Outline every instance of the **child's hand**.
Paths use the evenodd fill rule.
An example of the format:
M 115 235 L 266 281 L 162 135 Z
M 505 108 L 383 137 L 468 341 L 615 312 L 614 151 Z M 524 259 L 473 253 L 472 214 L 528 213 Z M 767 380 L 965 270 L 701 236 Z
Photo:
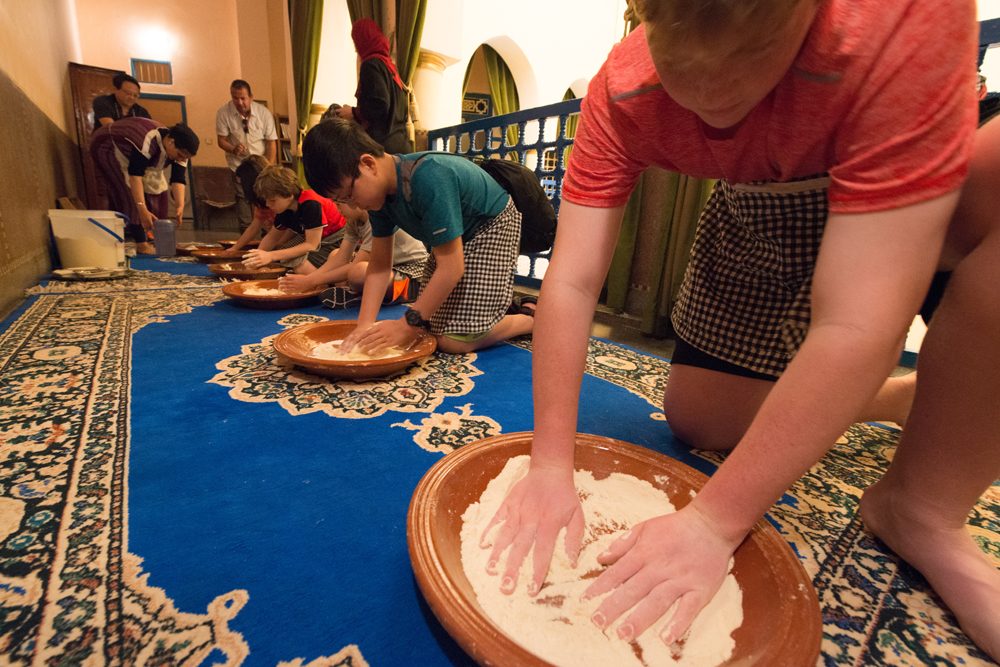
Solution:
M 486 571 L 493 574 L 505 549 L 510 546 L 501 580 L 500 591 L 510 595 L 516 588 L 519 570 L 526 556 L 534 546 L 532 567 L 533 577 L 526 586 L 530 596 L 537 596 L 547 574 L 560 530 L 566 526 L 565 548 L 567 556 L 575 567 L 581 549 L 584 530 L 584 518 L 581 504 L 573 483 L 573 470 L 532 464 L 526 476 L 515 484 L 480 537 L 480 548 L 492 548 Z M 499 524 L 498 532 L 493 540 L 488 539 L 491 529 Z
M 273 254 L 269 251 L 264 251 L 257 249 L 252 249 L 243 255 L 243 263 L 250 268 L 258 268 L 264 266 L 273 260 Z
M 298 274 L 287 274 L 278 279 L 278 286 L 282 291 L 289 292 L 297 292 L 306 291 L 314 287 L 312 280 L 309 276 Z
M 621 639 L 630 641 L 646 630 L 677 602 L 677 607 L 668 622 L 655 630 L 666 644 L 670 645 L 682 637 L 703 607 L 711 600 L 722 584 L 727 573 L 729 561 L 738 544 L 727 543 L 700 511 L 689 505 L 676 513 L 653 518 L 639 524 L 612 544 L 597 560 L 601 564 L 610 565 L 584 592 L 585 599 L 612 592 L 602 601 L 591 620 L 604 631 L 627 611 L 632 610 L 617 627 L 616 632 Z
M 389 347 L 396 346 L 403 348 L 407 347 L 419 335 L 402 319 L 397 320 L 385 320 L 377 322 L 361 334 L 357 339 L 356 344 L 363 352 L 374 355 Z

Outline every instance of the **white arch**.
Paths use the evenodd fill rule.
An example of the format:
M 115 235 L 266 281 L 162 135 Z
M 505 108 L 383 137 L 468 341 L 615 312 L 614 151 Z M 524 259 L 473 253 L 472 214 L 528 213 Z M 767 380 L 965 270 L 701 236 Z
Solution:
M 524 51 L 510 36 L 500 35 L 488 38 L 482 42 L 495 50 L 504 61 L 510 70 L 516 84 L 518 93 L 520 108 L 531 108 L 540 104 L 539 85 L 535 72 Z M 479 47 L 477 47 L 470 56 L 470 61 Z

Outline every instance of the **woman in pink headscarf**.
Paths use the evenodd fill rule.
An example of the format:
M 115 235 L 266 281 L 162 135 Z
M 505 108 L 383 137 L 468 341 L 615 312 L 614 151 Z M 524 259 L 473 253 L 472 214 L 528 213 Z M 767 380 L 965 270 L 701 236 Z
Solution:
M 341 117 L 357 121 L 375 141 L 382 145 L 388 153 L 412 153 L 412 146 L 407 136 L 406 125 L 408 99 L 406 89 L 389 54 L 389 42 L 373 19 L 363 18 L 353 22 L 352 39 L 361 64 L 356 94 L 357 106 L 343 105 L 338 112 Z

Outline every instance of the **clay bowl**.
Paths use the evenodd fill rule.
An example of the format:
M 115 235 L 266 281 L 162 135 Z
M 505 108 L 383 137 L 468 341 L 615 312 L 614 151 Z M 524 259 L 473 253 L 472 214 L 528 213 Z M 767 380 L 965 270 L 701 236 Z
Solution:
M 192 252 L 197 251 L 216 249 L 216 250 L 221 249 L 218 243 L 204 242 L 187 242 L 185 243 L 178 243 L 176 246 L 176 254 L 179 256 L 190 256 Z
M 461 517 L 470 503 L 478 501 L 488 482 L 498 475 L 509 458 L 530 452 L 532 433 L 524 432 L 492 437 L 464 447 L 444 457 L 426 473 L 414 491 L 408 511 L 407 534 L 411 562 L 420 589 L 442 625 L 477 662 L 484 665 L 547 665 L 502 633 L 485 615 L 464 572 L 461 561 Z M 769 523 L 762 519 L 735 553 L 734 574 L 743 592 L 744 622 L 734 633 L 736 646 L 728 665 L 815 665 L 819 653 L 822 628 L 819 604 L 811 582 L 787 543 Z M 591 435 L 577 434 L 576 468 L 592 471 L 598 479 L 612 472 L 625 472 L 664 490 L 677 509 L 690 502 L 690 491 L 700 489 L 708 477 L 659 453 L 617 440 Z
M 357 326 L 355 319 L 308 323 L 290 329 L 275 337 L 273 345 L 278 354 L 298 366 L 318 375 L 340 378 L 359 379 L 390 376 L 434 353 L 436 346 L 435 337 L 423 333 L 403 354 L 392 357 L 362 361 L 346 361 L 319 359 L 308 356 L 318 344 L 345 338 Z
M 279 278 L 287 272 L 287 268 L 274 264 L 270 264 L 256 268 L 251 268 L 238 261 L 208 264 L 209 271 L 221 278 L 233 280 L 263 280 Z
M 234 251 L 218 248 L 210 248 L 208 249 L 191 250 L 190 255 L 202 262 L 209 264 L 232 261 L 237 262 L 242 261 L 243 251 Z
M 254 288 L 269 289 L 279 289 L 277 279 L 269 280 L 252 280 L 229 283 L 222 287 L 222 292 L 241 305 L 258 308 L 269 309 L 278 309 L 291 308 L 314 299 L 323 291 L 322 287 L 307 291 L 297 292 L 286 292 L 281 295 L 272 295 L 248 294 L 247 292 Z
M 237 243 L 239 239 L 228 239 L 224 240 L 216 241 L 220 245 L 225 249 L 229 249 Z M 259 241 L 251 241 L 246 243 L 242 251 L 257 248 L 259 245 Z

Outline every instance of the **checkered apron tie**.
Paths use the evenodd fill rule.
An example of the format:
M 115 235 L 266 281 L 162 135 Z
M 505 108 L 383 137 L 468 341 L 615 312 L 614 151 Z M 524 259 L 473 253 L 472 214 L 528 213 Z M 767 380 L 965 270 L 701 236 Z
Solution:
M 828 176 L 781 183 L 774 182 L 739 184 L 718 181 L 699 221 L 689 263 L 671 320 L 678 335 L 696 348 L 725 361 L 764 374 L 779 376 L 800 347 L 809 325 L 811 280 L 826 220 Z

